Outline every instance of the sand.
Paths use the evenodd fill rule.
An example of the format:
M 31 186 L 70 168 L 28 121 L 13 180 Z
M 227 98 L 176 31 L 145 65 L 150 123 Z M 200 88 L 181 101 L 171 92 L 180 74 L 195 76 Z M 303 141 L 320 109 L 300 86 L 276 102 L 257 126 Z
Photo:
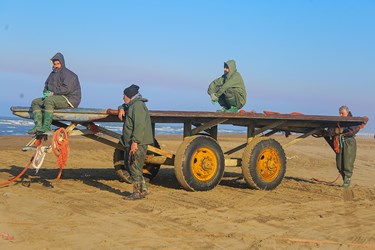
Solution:
M 34 169 L 29 169 L 23 179 L 0 189 L 0 249 L 375 249 L 375 140 L 357 138 L 358 149 L 352 188 L 343 192 L 340 179 L 332 185 L 313 182 L 312 178 L 333 182 L 337 176 L 334 154 L 324 139 L 310 137 L 285 149 L 287 160 L 287 170 L 285 178 L 275 190 L 265 191 L 249 189 L 241 176 L 241 168 L 228 166 L 220 184 L 211 191 L 203 192 L 188 192 L 181 188 L 175 176 L 173 166 L 163 166 L 150 185 L 151 195 L 140 201 L 124 201 L 124 197 L 132 192 L 132 186 L 119 181 L 112 167 L 113 148 L 83 137 L 71 137 L 69 159 L 60 181 L 55 181 L 58 171 L 55 155 L 48 154 L 42 167 L 36 175 Z M 30 137 L 0 137 L 0 183 L 7 181 L 19 173 L 31 157 L 32 152 L 22 152 L 21 148 L 29 141 Z M 162 148 L 173 153 L 181 142 L 181 136 L 166 135 L 157 137 Z M 224 151 L 243 143 L 244 135 L 229 135 L 218 138 Z M 280 136 L 274 136 L 281 143 L 290 140 Z

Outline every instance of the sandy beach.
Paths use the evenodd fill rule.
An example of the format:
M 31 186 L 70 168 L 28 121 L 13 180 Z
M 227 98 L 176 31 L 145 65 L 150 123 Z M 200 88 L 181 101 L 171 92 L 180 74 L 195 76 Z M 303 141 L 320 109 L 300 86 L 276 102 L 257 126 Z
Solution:
M 70 137 L 70 153 L 67 165 L 60 180 L 55 182 L 58 171 L 55 155 L 48 154 L 42 167 L 36 175 L 35 169 L 28 169 L 22 180 L 0 188 L 0 249 L 375 249 L 375 140 L 357 138 L 358 148 L 354 174 L 351 188 L 343 192 L 340 179 L 331 185 L 311 181 L 312 177 L 326 182 L 335 180 L 338 174 L 335 166 L 335 155 L 323 138 L 309 137 L 285 149 L 287 160 L 287 171 L 284 180 L 275 190 L 265 191 L 249 189 L 244 181 L 239 167 L 227 167 L 222 182 L 212 190 L 205 192 L 188 192 L 181 188 L 175 176 L 174 167 L 162 166 L 158 174 L 149 185 L 151 194 L 141 201 L 124 201 L 124 197 L 130 194 L 133 186 L 119 181 L 113 169 L 113 148 L 83 137 Z M 0 184 L 18 175 L 30 158 L 33 152 L 22 152 L 21 148 L 29 141 L 30 137 L 16 136 L 0 137 Z M 183 137 L 175 135 L 156 136 L 161 148 L 174 153 Z M 224 151 L 243 143 L 245 135 L 225 135 L 218 138 Z M 280 143 L 291 139 L 275 136 Z

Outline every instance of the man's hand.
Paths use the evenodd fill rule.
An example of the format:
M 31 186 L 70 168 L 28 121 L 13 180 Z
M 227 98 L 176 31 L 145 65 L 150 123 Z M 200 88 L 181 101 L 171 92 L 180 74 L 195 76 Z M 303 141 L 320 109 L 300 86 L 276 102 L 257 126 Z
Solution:
M 335 127 L 335 134 L 338 135 L 343 133 L 343 128 L 339 127 Z
M 133 154 L 138 150 L 138 143 L 137 143 L 133 141 L 131 145 L 130 153 Z
M 125 116 L 125 110 L 123 109 L 119 109 L 118 116 L 119 120 L 122 121 L 123 121 L 123 117 Z
M 212 95 L 211 93 L 211 102 L 214 106 L 218 101 L 218 98 L 214 92 Z
M 54 95 L 55 94 L 51 91 L 47 90 L 44 92 L 43 93 L 42 99 L 43 98 L 47 98 Z

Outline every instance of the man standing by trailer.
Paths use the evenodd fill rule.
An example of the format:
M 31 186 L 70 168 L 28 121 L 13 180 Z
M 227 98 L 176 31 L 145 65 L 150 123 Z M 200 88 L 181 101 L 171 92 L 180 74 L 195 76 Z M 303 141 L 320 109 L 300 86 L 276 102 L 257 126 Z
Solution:
M 118 117 L 122 122 L 124 115 L 125 117 L 123 128 L 123 134 L 121 140 L 125 148 L 124 155 L 124 163 L 127 169 L 129 169 L 133 184 L 133 193 L 124 199 L 129 200 L 138 200 L 143 198 L 150 193 L 149 192 L 143 176 L 143 166 L 145 161 L 148 145 L 153 144 L 154 140 L 152 129 L 151 120 L 148 109 L 144 103 L 148 101 L 140 95 L 138 91 L 139 90 L 139 86 L 133 84 L 125 89 L 123 97 L 124 101 L 123 105 L 119 107 L 119 112 Z
M 353 172 L 355 159 L 356 157 L 357 146 L 356 142 L 355 135 L 359 130 L 359 126 L 353 126 L 341 128 L 340 135 L 340 150 L 336 154 L 336 162 L 337 168 L 343 179 L 343 183 L 342 188 L 348 188 L 351 183 L 351 179 Z M 348 107 L 344 105 L 339 108 L 339 116 L 352 116 L 352 114 Z
M 222 107 L 222 109 L 216 111 L 219 112 L 236 112 L 244 106 L 246 102 L 246 96 L 247 98 L 246 89 L 241 74 L 237 71 L 236 64 L 234 60 L 230 60 L 224 63 L 224 74 L 220 77 L 211 82 L 208 89 L 208 94 L 210 95 L 212 104 L 216 104 L 218 102 Z

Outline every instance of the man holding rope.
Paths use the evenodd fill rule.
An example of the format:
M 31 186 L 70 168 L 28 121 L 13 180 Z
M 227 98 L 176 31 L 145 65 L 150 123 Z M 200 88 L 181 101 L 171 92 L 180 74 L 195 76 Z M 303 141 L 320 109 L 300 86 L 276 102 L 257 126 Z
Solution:
M 356 156 L 357 147 L 355 138 L 355 134 L 359 131 L 359 126 L 353 126 L 341 128 L 339 142 L 340 140 L 340 149 L 338 153 L 336 153 L 336 162 L 337 168 L 343 179 L 343 183 L 342 187 L 347 189 L 350 185 L 354 167 L 354 163 Z M 352 116 L 352 114 L 347 106 L 344 105 L 339 108 L 339 112 L 340 116 Z

